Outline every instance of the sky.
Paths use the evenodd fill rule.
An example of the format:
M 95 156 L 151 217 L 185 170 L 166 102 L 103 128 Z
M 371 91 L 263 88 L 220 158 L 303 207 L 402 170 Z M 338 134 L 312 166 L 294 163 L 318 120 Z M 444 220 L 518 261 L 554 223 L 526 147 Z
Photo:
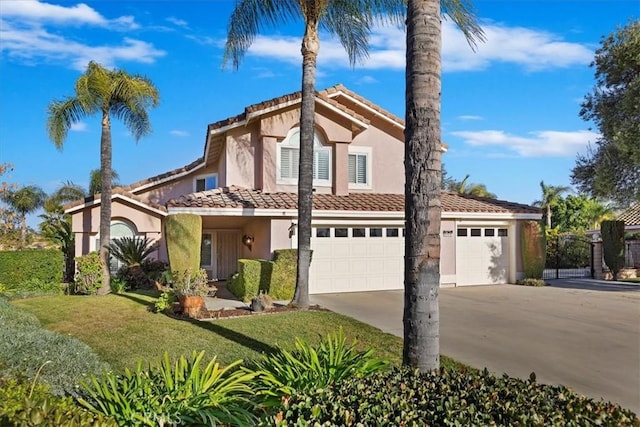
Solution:
M 113 122 L 113 167 L 125 185 L 187 165 L 202 155 L 207 125 L 243 112 L 245 106 L 301 90 L 301 22 L 262 30 L 237 69 L 222 63 L 227 25 L 235 0 L 138 0 L 90 1 L 0 0 L 0 163 L 13 163 L 14 170 L 0 179 L 23 186 L 36 184 L 49 194 L 68 181 L 87 187 L 91 170 L 99 168 L 100 117 L 86 118 L 72 127 L 61 151 L 49 139 L 46 131 L 47 107 L 52 101 L 74 95 L 74 84 L 91 59 L 104 66 L 146 76 L 158 87 L 161 105 L 149 111 L 153 132 L 137 142 L 121 123 Z M 469 173 L 469 182 L 482 183 L 500 199 L 529 204 L 540 198 L 540 184 L 571 186 L 571 173 L 577 154 L 582 153 L 598 138 L 597 129 L 579 117 L 581 101 L 594 87 L 594 69 L 590 66 L 602 37 L 640 16 L 640 0 L 475 0 L 475 8 L 487 40 L 473 51 L 451 21 L 443 19 L 442 140 L 450 146 L 443 159 L 448 176 L 461 180 Z M 405 35 L 403 27 L 378 26 L 371 32 L 368 58 L 352 67 L 338 40 L 322 32 L 316 83 L 317 90 L 340 84 L 404 119 L 404 60 Z M 28 225 L 36 227 L 39 220 L 32 214 Z

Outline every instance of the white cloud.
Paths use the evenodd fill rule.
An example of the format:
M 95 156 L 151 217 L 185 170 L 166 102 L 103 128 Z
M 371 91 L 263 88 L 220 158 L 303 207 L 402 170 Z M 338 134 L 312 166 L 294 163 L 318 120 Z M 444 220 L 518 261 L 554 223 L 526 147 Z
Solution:
M 51 23 L 71 25 L 91 25 L 114 28 L 114 26 L 129 29 L 139 28 L 139 25 L 135 23 L 134 18 L 130 16 L 123 16 L 111 20 L 106 18 L 89 6 L 83 3 L 68 7 L 41 2 L 38 0 L 22 0 L 18 1 L 4 1 L 0 10 L 0 17 L 5 18 L 16 18 L 23 22 L 25 21 L 41 23 Z
M 71 124 L 70 129 L 72 131 L 82 132 L 87 130 L 87 124 L 83 122 L 78 122 Z
M 153 63 L 156 59 L 165 55 L 164 51 L 157 49 L 150 43 L 132 38 L 124 38 L 120 44 L 114 45 L 101 45 L 93 46 L 75 41 L 52 33 L 43 28 L 35 27 L 26 29 L 18 28 L 11 23 L 2 21 L 0 28 L 0 38 L 2 42 L 0 46 L 0 52 L 6 52 L 9 57 L 31 63 L 43 61 L 71 64 L 73 68 L 83 71 L 91 59 L 106 67 L 114 67 L 117 62 L 122 61 L 145 63 Z
M 513 135 L 500 130 L 484 130 L 482 131 L 456 131 L 449 134 L 462 138 L 465 144 L 474 147 L 496 148 L 525 157 L 557 157 L 574 156 L 578 153 L 584 152 L 588 145 L 598 138 L 599 134 L 590 131 L 582 130 L 569 132 L 563 131 L 554 131 L 550 130 L 529 132 L 526 136 Z M 493 151 L 492 155 L 497 154 Z
M 188 28 L 188 22 L 182 19 L 180 19 L 172 16 L 165 19 L 167 21 L 177 26 L 184 28 Z
M 373 77 L 374 76 L 366 75 L 357 80 L 357 84 L 369 84 L 376 83 L 379 81 Z
M 442 21 L 443 42 L 442 63 L 444 72 L 467 71 L 481 71 L 496 63 L 504 63 L 517 65 L 528 71 L 533 71 L 587 64 L 593 59 L 593 52 L 583 44 L 564 41 L 561 35 L 520 27 L 510 27 L 503 24 L 487 24 L 482 26 L 486 36 L 486 42 L 478 44 L 477 52 L 473 52 L 462 33 L 449 21 Z M 386 26 L 374 28 L 369 40 L 369 57 L 357 64 L 357 68 L 372 69 L 394 69 L 399 70 L 405 68 L 405 33 L 403 28 Z M 248 51 L 248 55 L 272 59 L 297 65 L 301 62 L 300 48 L 301 38 L 291 36 L 272 36 L 258 35 Z M 337 39 L 331 37 L 324 33 L 321 37 L 321 43 L 318 59 L 319 66 L 342 68 L 350 66 L 347 55 Z
M 472 121 L 483 120 L 483 117 L 476 115 L 461 115 L 456 117 L 459 120 L 468 121 Z
M 180 130 L 179 130 L 171 130 L 170 133 L 171 135 L 179 137 L 187 137 L 191 135 L 186 131 Z

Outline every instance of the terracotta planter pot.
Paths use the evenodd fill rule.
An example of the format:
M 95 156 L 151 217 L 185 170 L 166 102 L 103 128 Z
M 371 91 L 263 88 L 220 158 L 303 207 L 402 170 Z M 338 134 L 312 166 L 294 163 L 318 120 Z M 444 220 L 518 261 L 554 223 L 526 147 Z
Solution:
M 179 299 L 182 309 L 183 313 L 192 318 L 196 318 L 198 314 L 204 306 L 204 298 L 201 296 L 180 296 Z

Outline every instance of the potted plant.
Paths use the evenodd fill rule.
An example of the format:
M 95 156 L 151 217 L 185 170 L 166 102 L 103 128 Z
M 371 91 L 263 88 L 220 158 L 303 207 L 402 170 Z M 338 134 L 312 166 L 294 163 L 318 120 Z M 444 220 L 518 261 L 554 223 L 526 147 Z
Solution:
M 183 313 L 191 317 L 197 317 L 197 314 L 201 311 L 204 306 L 204 298 L 209 292 L 208 280 L 206 270 L 200 269 L 194 272 L 189 269 L 185 270 L 177 270 L 171 272 L 171 282 L 181 306 Z

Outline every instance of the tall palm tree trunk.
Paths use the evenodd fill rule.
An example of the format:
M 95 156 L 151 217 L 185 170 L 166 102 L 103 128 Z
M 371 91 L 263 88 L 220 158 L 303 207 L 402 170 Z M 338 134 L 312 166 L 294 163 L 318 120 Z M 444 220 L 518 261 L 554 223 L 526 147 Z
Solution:
M 110 289 L 110 272 L 109 253 L 108 246 L 110 242 L 111 200 L 112 190 L 111 186 L 112 176 L 112 145 L 109 112 L 104 110 L 102 120 L 100 155 L 101 163 L 101 203 L 99 232 L 100 234 L 100 257 L 103 262 L 103 286 L 98 290 L 98 294 L 103 295 L 109 293 Z
M 27 232 L 26 215 L 25 213 L 21 213 L 20 216 L 20 236 L 21 236 L 20 240 L 21 244 L 21 248 L 25 248 L 26 246 L 26 236 Z
M 404 339 L 403 364 L 425 371 L 439 368 L 439 309 L 441 188 L 440 113 L 441 71 L 441 20 L 439 0 L 409 0 L 407 12 L 405 164 L 405 212 L 406 230 L 405 247 Z
M 546 218 L 547 228 L 550 229 L 551 229 L 551 217 L 552 215 L 551 206 L 549 202 L 546 207 Z
M 298 228 L 297 279 L 295 292 L 292 304 L 301 309 L 307 309 L 309 305 L 309 273 L 311 258 L 311 229 L 313 198 L 313 152 L 314 130 L 315 100 L 315 77 L 316 61 L 319 49 L 319 42 L 316 22 L 308 22 L 306 28 L 301 50 L 303 55 L 300 133 L 298 196 Z

